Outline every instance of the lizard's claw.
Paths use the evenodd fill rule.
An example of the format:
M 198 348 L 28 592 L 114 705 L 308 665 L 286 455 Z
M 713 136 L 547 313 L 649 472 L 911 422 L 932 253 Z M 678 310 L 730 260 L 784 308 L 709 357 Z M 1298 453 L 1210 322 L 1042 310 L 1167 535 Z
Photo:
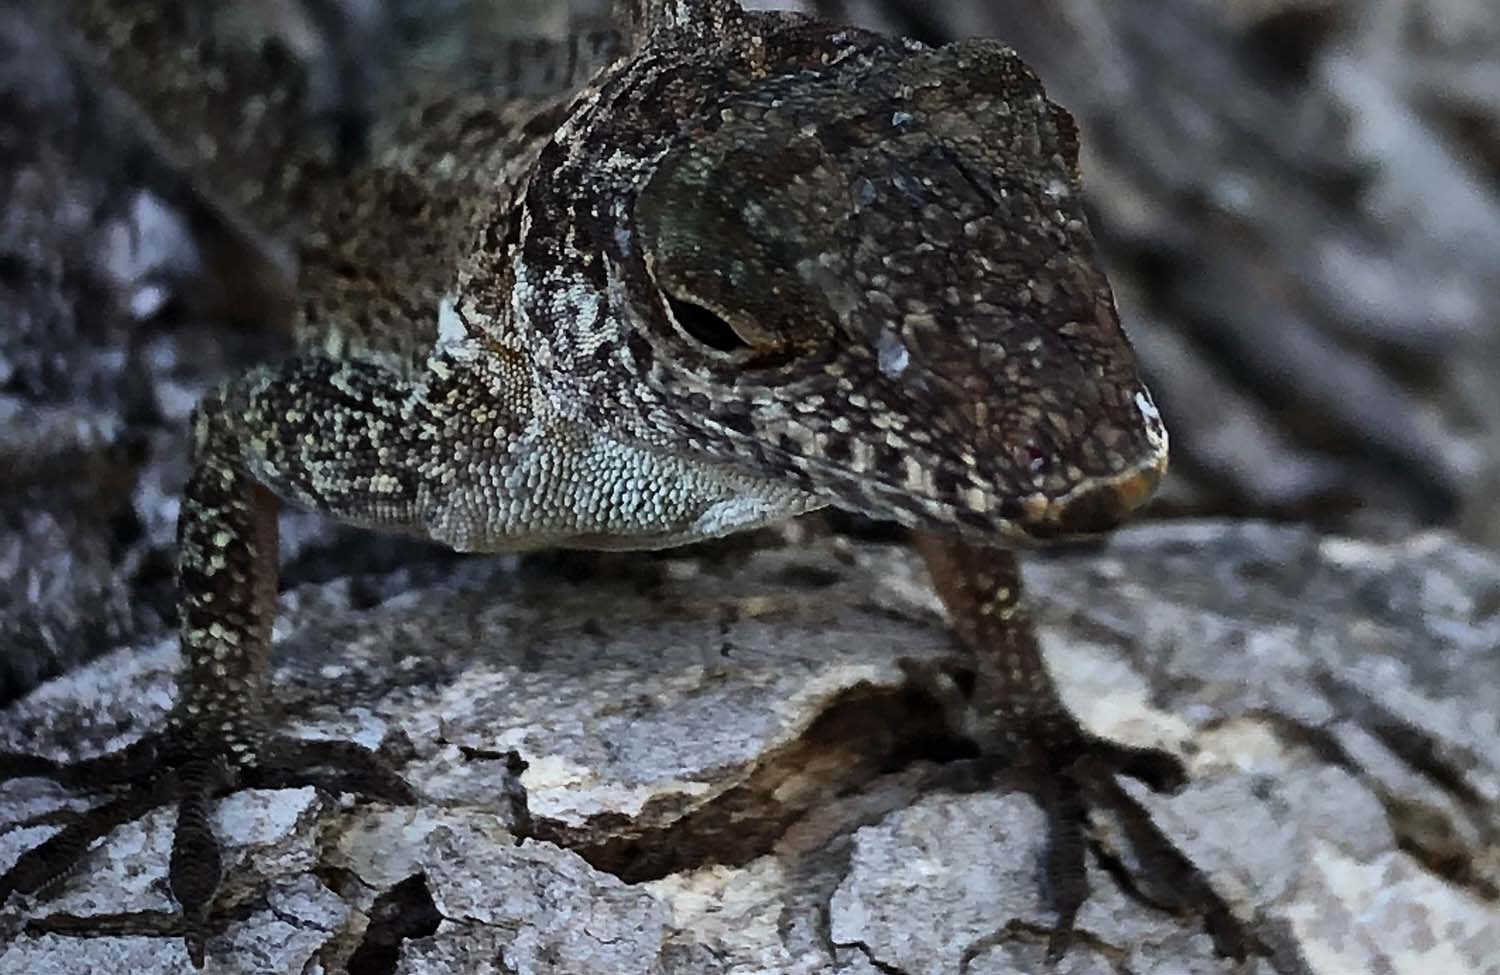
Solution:
M 1123 745 L 1083 733 L 1074 749 L 1071 766 L 1101 776 L 1121 775 L 1136 779 L 1156 792 L 1173 793 L 1181 790 L 1188 783 L 1188 775 L 1182 762 L 1176 755 L 1161 749 Z
M 203 964 L 211 910 L 223 876 L 223 852 L 211 824 L 213 799 L 238 789 L 313 786 L 330 792 L 347 792 L 402 805 L 415 801 L 413 789 L 375 752 L 350 741 L 301 739 L 264 733 L 236 737 L 234 745 L 198 739 L 176 723 L 110 754 L 66 764 L 24 754 L 0 753 L 0 780 L 41 776 L 82 790 L 113 788 L 117 794 L 72 820 L 50 838 L 22 855 L 0 878 L 0 903 L 12 893 L 30 894 L 47 891 L 77 866 L 92 844 L 117 828 L 163 805 L 177 804 L 177 820 L 169 869 L 169 885 L 182 910 L 180 931 L 196 966 Z M 141 915 L 142 931 L 160 934 L 160 918 Z M 116 931 L 131 931 L 129 918 L 112 917 L 107 926 Z
M 1188 782 L 1183 762 L 1167 751 L 1121 745 L 1092 735 L 1067 722 L 1067 728 L 1026 741 L 1007 758 L 1016 783 L 1035 797 L 1047 816 L 1048 834 L 1043 868 L 1045 893 L 1057 917 L 1048 948 L 1048 959 L 1058 962 L 1071 944 L 1077 914 L 1090 893 L 1086 867 L 1090 811 L 1110 815 L 1118 824 L 1138 863 L 1138 873 L 1129 880 L 1136 895 L 1158 907 L 1178 914 L 1203 916 L 1220 954 L 1243 959 L 1253 946 L 1226 903 L 1215 893 L 1199 871 L 1154 824 L 1148 812 L 1118 784 L 1116 776 L 1130 776 L 1158 792 L 1176 792 Z
M 379 753 L 352 741 L 336 739 L 307 739 L 275 735 L 253 763 L 245 769 L 244 787 L 271 788 L 292 788 L 312 786 L 331 793 L 351 793 L 365 798 L 403 805 L 415 803 L 418 795 Z
M 1118 807 L 1118 799 L 1129 803 L 1163 844 L 1170 846 L 1115 781 L 1114 775 L 1128 775 L 1156 791 L 1177 791 L 1188 781 L 1184 767 L 1177 757 L 1165 751 L 1125 746 L 1075 730 L 1067 733 L 1067 742 L 1023 747 L 1018 771 L 1036 784 L 1032 791 L 1048 817 L 1048 834 L 1044 870 L 1046 892 L 1058 919 L 1048 949 L 1049 960 L 1059 960 L 1070 943 L 1077 914 L 1089 893 L 1086 862 L 1088 848 L 1087 831 L 1089 809 L 1098 806 Z

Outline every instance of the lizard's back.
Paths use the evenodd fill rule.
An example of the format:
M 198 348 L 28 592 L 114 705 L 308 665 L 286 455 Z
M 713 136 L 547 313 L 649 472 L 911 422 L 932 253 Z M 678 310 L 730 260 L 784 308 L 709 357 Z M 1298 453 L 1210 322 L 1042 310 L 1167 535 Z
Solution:
M 300 29 L 319 26 L 284 19 L 295 4 L 262 2 L 231 9 L 182 0 L 76 0 L 69 11 L 74 25 L 104 57 L 110 78 L 130 95 L 160 131 L 164 150 L 196 189 L 215 202 L 193 228 L 201 246 L 231 251 L 215 262 L 233 274 L 256 260 L 242 241 L 289 246 L 298 269 L 294 298 L 266 304 L 287 309 L 300 344 L 337 356 L 373 357 L 404 372 L 422 359 L 437 336 L 439 306 L 476 234 L 500 232 L 521 175 L 563 114 L 572 94 L 618 46 L 611 34 L 577 38 L 553 48 L 512 45 L 510 57 L 560 58 L 560 68 L 530 86 L 556 90 L 542 94 L 523 92 L 511 64 L 472 73 L 455 86 L 452 74 L 409 77 L 387 85 L 370 119 L 349 117 L 349 104 L 361 105 L 373 72 L 334 80 L 357 90 L 330 94 L 306 65 L 284 51 Z M 323 25 L 322 44 L 356 27 Z M 275 27 L 282 43 L 266 43 L 266 31 Z M 341 44 L 358 47 L 359 37 L 342 36 Z

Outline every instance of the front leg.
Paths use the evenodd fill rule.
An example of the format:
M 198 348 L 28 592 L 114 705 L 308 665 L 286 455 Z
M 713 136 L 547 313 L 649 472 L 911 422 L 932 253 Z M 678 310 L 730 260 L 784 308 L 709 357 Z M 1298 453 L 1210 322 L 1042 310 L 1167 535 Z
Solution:
M 393 475 L 382 479 L 376 456 L 397 471 L 420 471 L 425 444 L 400 417 L 418 397 L 399 380 L 375 368 L 299 359 L 278 370 L 260 370 L 200 404 L 193 421 L 193 469 L 185 489 L 179 523 L 179 599 L 184 665 L 177 704 L 164 727 L 114 754 L 63 764 L 30 756 L 0 754 L 0 778 L 39 775 L 81 788 L 122 787 L 116 796 L 84 814 L 22 857 L 0 879 L 0 899 L 12 891 L 36 892 L 66 873 L 99 837 L 161 805 L 177 804 L 178 816 L 168 880 L 182 911 L 182 929 L 195 964 L 202 964 L 208 918 L 221 878 L 221 848 L 210 827 L 210 801 L 225 792 L 243 787 L 315 785 L 397 802 L 413 800 L 410 788 L 369 750 L 350 742 L 293 739 L 271 731 L 265 719 L 266 677 L 277 577 L 277 491 L 351 520 L 383 520 L 398 528 L 415 516 L 413 499 L 383 489 L 405 483 Z
M 612 441 L 554 414 L 531 385 L 529 363 L 516 355 L 476 339 L 443 346 L 411 380 L 370 363 L 309 357 L 253 372 L 202 403 L 195 417 L 193 471 L 185 492 L 179 524 L 181 641 L 185 661 L 178 704 L 164 729 L 117 753 L 65 765 L 32 756 L 0 754 L 0 779 L 39 774 L 79 787 L 126 786 L 123 795 L 92 810 L 26 855 L 0 879 L 0 896 L 43 888 L 80 859 L 95 839 L 160 805 L 179 804 L 170 877 L 193 955 L 201 961 L 208 914 L 220 880 L 220 849 L 208 825 L 209 799 L 234 788 L 310 785 L 399 802 L 411 801 L 412 791 L 370 751 L 350 742 L 298 740 L 273 733 L 265 717 L 266 671 L 276 592 L 276 511 L 281 499 L 351 524 L 426 537 L 462 550 L 522 549 L 555 543 L 588 547 L 653 547 L 705 538 L 802 512 L 819 500 L 779 483 Z
M 1078 911 L 1088 895 L 1086 866 L 1088 809 L 1106 807 L 1120 816 L 1147 872 L 1162 875 L 1141 877 L 1166 908 L 1203 914 L 1221 952 L 1243 958 L 1248 946 L 1225 904 L 1179 851 L 1152 824 L 1148 815 L 1113 779 L 1123 773 L 1159 791 L 1175 791 L 1187 782 L 1181 761 L 1163 750 L 1122 746 L 1086 732 L 1063 703 L 1042 656 L 1033 621 L 1023 601 L 1019 563 L 1013 551 L 983 548 L 941 537 L 919 534 L 914 541 L 925 560 L 976 676 L 972 704 L 975 736 L 986 759 L 998 758 L 1015 767 L 1019 777 L 1047 812 L 1050 827 L 1044 873 L 1048 896 L 1058 919 L 1049 953 L 1055 958 L 1065 951 Z

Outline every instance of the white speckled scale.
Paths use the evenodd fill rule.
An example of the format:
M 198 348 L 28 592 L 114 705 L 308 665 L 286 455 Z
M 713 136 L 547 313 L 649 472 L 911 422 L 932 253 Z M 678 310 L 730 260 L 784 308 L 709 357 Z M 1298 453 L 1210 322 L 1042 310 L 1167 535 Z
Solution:
M 485 370 L 491 389 L 509 391 L 494 398 L 519 405 L 506 422 L 519 430 L 494 452 L 483 454 L 454 470 L 452 482 L 430 488 L 422 507 L 429 536 L 461 551 L 499 551 L 555 546 L 603 549 L 638 549 L 668 547 L 773 523 L 823 506 L 827 502 L 774 479 L 753 477 L 719 465 L 625 443 L 560 415 L 530 384 L 528 367 L 517 358 L 488 355 L 474 343 L 456 343 L 445 348 L 451 360 Z

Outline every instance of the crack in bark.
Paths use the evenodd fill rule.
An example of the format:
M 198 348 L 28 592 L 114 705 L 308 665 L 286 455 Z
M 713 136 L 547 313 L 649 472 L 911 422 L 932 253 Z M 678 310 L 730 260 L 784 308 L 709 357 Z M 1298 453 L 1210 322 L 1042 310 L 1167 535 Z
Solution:
M 863 941 L 856 941 L 852 942 L 832 942 L 837 947 L 841 947 L 859 951 L 875 969 L 885 975 L 909 975 L 904 970 L 896 966 L 882 961 L 876 957 L 871 947 Z
M 684 814 L 680 810 L 681 797 L 671 796 L 648 802 L 639 815 L 603 812 L 578 825 L 538 817 L 531 835 L 575 851 L 593 866 L 631 884 L 716 864 L 739 866 L 770 851 L 789 826 L 811 809 L 843 793 L 862 788 L 879 775 L 924 757 L 947 757 L 931 754 L 951 739 L 940 710 L 927 697 L 900 689 L 880 689 L 857 685 L 834 699 L 799 737 L 762 757 L 736 784 Z
M 956 747 L 951 727 L 952 712 L 914 681 L 901 690 L 854 687 L 831 702 L 800 737 L 763 758 L 739 783 L 684 815 L 678 806 L 681 797 L 665 797 L 636 816 L 603 812 L 580 826 L 539 819 L 532 836 L 574 850 L 596 868 L 633 884 L 713 864 L 739 866 L 770 851 L 791 825 L 813 808 L 843 793 L 864 788 L 883 771 L 906 767 L 919 757 L 947 763 L 970 754 L 972 748 Z M 1221 952 L 1228 955 L 1267 954 L 1265 946 L 1237 920 L 1192 863 L 1161 835 L 1143 809 L 1127 801 L 1128 810 L 1118 812 L 1132 844 L 1160 868 L 1160 880 L 1190 892 L 1189 904 L 1147 894 L 1119 861 L 1111 859 L 1096 841 L 1090 846 L 1129 897 L 1152 909 L 1197 915 Z M 825 910 L 820 920 L 827 944 L 836 949 Z M 995 776 L 985 775 L 976 788 L 997 788 Z M 963 763 L 946 768 L 961 771 Z
M 529 808 L 529 797 L 521 777 L 530 765 L 521 757 L 519 752 L 513 749 L 503 752 L 459 744 L 457 748 L 466 761 L 499 761 L 504 763 L 507 774 L 502 787 L 500 799 L 507 812 L 508 829 L 515 837 L 517 844 L 528 838 L 535 838 L 535 827 Z M 439 739 L 440 743 L 447 744 L 446 739 Z
M 424 875 L 415 874 L 378 895 L 368 913 L 370 920 L 363 939 L 351 955 L 346 966 L 347 975 L 393 975 L 400 960 L 403 945 L 408 940 L 430 936 L 436 932 L 443 919 L 433 900 Z

